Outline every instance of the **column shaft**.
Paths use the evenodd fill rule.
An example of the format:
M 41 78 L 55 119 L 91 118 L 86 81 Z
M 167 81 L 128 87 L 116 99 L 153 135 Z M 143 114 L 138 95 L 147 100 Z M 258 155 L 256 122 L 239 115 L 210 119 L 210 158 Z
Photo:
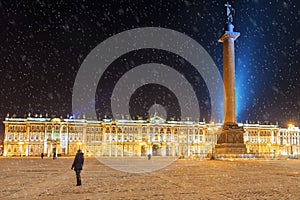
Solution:
M 230 37 L 227 37 L 223 42 L 223 61 L 224 69 L 223 67 L 224 94 L 224 123 L 235 123 L 236 121 L 236 104 L 235 83 L 235 68 L 234 47 L 234 38 Z

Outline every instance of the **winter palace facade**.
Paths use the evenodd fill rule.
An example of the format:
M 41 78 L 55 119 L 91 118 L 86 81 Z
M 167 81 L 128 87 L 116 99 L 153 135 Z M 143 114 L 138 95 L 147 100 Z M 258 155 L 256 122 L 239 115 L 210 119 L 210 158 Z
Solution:
M 199 157 L 206 157 L 211 156 L 214 152 L 214 147 L 222 127 L 222 123 L 211 123 L 187 121 L 166 121 L 159 117 L 155 116 L 149 120 L 114 120 L 105 119 L 101 121 L 97 121 L 82 119 L 45 118 L 39 117 L 15 118 L 6 118 L 4 122 L 5 128 L 4 143 L 4 156 L 40 156 L 42 152 L 46 156 L 74 155 L 78 149 L 82 149 L 86 156 L 113 156 L 117 157 L 128 156 L 145 156 L 149 154 L 156 156 Z M 238 124 L 244 127 L 244 141 L 247 147 L 248 153 L 259 156 L 268 156 L 275 157 L 282 156 L 297 157 L 300 153 L 300 131 L 298 127 L 291 125 L 287 128 L 281 128 L 277 125 L 247 124 Z

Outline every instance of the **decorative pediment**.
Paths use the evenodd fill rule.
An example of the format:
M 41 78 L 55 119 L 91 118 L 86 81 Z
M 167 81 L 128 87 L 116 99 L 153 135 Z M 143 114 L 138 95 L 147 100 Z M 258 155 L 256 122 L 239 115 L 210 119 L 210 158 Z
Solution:
M 164 124 L 165 122 L 166 121 L 162 118 L 158 116 L 153 116 L 155 117 L 150 118 L 150 123 L 153 124 Z

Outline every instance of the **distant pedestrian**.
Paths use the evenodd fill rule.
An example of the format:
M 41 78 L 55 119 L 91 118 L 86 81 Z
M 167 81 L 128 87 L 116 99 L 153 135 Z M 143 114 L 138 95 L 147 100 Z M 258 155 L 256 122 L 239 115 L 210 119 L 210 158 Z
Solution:
M 43 160 L 44 154 L 44 153 L 41 153 L 41 157 Z
M 53 153 L 53 160 L 56 159 L 56 153 Z
M 148 156 L 148 160 L 151 160 L 151 154 L 149 152 Z
M 83 169 L 84 160 L 84 156 L 83 152 L 79 149 L 77 152 L 77 153 L 74 160 L 71 168 L 73 171 L 73 168 L 76 174 L 77 184 L 76 186 L 80 186 L 81 184 L 81 178 L 80 174 L 82 169 Z

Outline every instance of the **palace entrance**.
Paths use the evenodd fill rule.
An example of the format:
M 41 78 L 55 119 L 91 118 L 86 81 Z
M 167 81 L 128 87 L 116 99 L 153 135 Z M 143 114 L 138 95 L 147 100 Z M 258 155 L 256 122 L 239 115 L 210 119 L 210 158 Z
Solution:
M 155 156 L 161 156 L 161 145 L 159 144 L 153 144 L 152 149 L 152 155 Z
M 145 145 L 142 145 L 141 148 L 141 156 L 146 156 L 147 154 L 147 150 Z

